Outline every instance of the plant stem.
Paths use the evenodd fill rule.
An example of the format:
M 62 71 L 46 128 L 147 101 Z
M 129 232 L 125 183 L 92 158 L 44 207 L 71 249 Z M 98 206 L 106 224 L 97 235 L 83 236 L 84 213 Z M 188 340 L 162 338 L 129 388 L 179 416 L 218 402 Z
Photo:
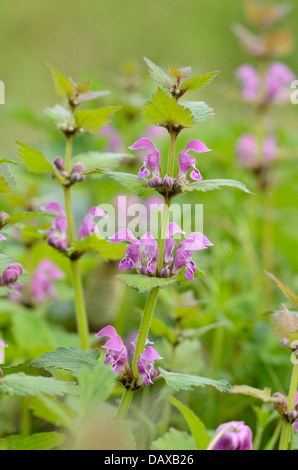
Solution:
M 294 364 L 289 393 L 288 402 L 288 412 L 289 412 L 295 408 L 295 401 L 298 385 L 298 363 Z M 290 437 L 292 429 L 293 424 L 289 422 L 284 422 L 281 435 L 279 450 L 288 450 Z
M 75 295 L 77 325 L 81 342 L 81 347 L 87 351 L 89 348 L 89 331 L 84 296 L 83 288 L 80 269 L 79 260 L 70 260 L 71 269 L 73 284 Z M 64 192 L 66 212 L 67 216 L 68 232 L 69 243 L 72 247 L 76 240 L 75 226 L 71 201 L 71 188 L 68 186 L 64 186 Z M 65 167 L 67 172 L 71 172 L 71 161 L 73 136 L 67 136 L 66 146 Z
M 157 270 L 158 274 L 159 274 L 163 266 L 164 253 L 166 234 L 169 221 L 169 216 L 171 201 L 170 199 L 165 199 L 164 209 L 163 211 L 161 227 L 159 239 L 158 249 L 159 249 L 157 265 Z
M 171 133 L 171 138 L 169 154 L 168 163 L 168 168 L 167 172 L 168 176 L 172 177 L 173 178 L 174 171 L 175 157 L 175 152 L 177 137 L 177 133 Z
M 139 377 L 138 376 L 138 372 L 137 363 L 138 358 L 144 351 L 152 318 L 158 295 L 159 291 L 159 287 L 155 287 L 150 291 L 145 307 L 144 314 L 143 314 L 139 331 L 138 336 L 132 367 L 132 370 L 135 378 Z
M 126 415 L 132 399 L 133 394 L 133 390 L 130 388 L 125 391 L 122 397 L 122 398 L 118 411 L 117 415 L 117 419 L 125 419 Z

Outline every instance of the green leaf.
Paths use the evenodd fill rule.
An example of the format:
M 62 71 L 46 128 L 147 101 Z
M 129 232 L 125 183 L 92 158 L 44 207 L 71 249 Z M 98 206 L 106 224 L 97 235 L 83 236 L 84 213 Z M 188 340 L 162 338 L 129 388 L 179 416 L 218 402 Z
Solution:
M 188 425 L 195 440 L 197 450 L 206 450 L 208 445 L 212 438 L 205 432 L 205 427 L 198 417 L 186 406 L 181 402 L 175 398 L 170 396 L 169 398 L 172 404 L 181 412 L 185 419 Z
M 102 170 L 111 170 L 117 167 L 123 159 L 128 158 L 134 158 L 132 155 L 123 153 L 116 153 L 100 152 L 92 151 L 86 153 L 80 154 L 76 156 L 72 159 L 73 164 L 76 164 L 78 162 L 82 162 L 84 165 L 84 174 L 102 174 Z
M 167 325 L 159 319 L 155 317 L 153 317 L 151 322 L 151 326 L 150 329 L 153 334 L 156 335 L 165 337 L 169 342 L 169 343 L 174 344 L 177 342 L 177 337 Z
M 96 349 L 88 351 L 85 351 L 81 349 L 71 348 L 62 348 L 64 347 L 56 349 L 55 351 L 45 353 L 40 357 L 31 362 L 30 367 L 49 369 L 53 368 L 71 371 L 71 375 L 75 377 L 79 376 L 82 369 L 93 369 L 98 363 L 98 359 L 100 354 L 98 350 Z
M 110 368 L 105 366 L 104 364 L 99 364 L 91 370 L 86 368 L 82 369 L 79 377 L 80 391 L 79 401 L 80 403 L 80 415 L 82 419 L 86 419 L 91 415 L 95 413 L 100 404 L 104 402 L 109 397 L 113 390 L 115 385 L 116 377 Z
M 0 159 L 0 165 L 5 164 L 3 163 L 12 164 L 16 166 L 18 166 L 20 165 L 16 162 L 12 160 L 5 158 L 4 159 Z
M 180 373 L 175 373 L 166 371 L 160 367 L 160 372 L 162 376 L 165 380 L 168 386 L 175 391 L 184 390 L 193 390 L 193 387 L 200 387 L 211 386 L 222 392 L 226 392 L 231 389 L 231 385 L 225 380 L 215 380 L 207 378 L 196 376 L 188 375 Z
M 196 444 L 193 436 L 183 431 L 179 431 L 173 428 L 170 428 L 169 431 L 160 438 L 154 441 L 151 446 L 151 449 L 156 451 L 161 450 L 196 450 Z
M 28 400 L 28 404 L 32 411 L 35 416 L 43 420 L 56 426 L 61 426 L 66 427 L 71 430 L 73 426 L 73 418 L 75 418 L 75 414 L 72 409 L 63 403 L 59 402 L 56 397 L 39 396 L 41 397 L 30 397 Z
M 47 160 L 45 156 L 39 151 L 27 145 L 20 142 L 16 142 L 18 146 L 17 152 L 19 157 L 25 166 L 31 171 L 37 173 L 45 173 L 47 172 L 54 173 L 54 167 L 51 162 Z
M 68 98 L 68 99 L 73 97 L 75 93 L 75 85 L 71 79 L 63 75 L 50 66 L 50 69 L 52 73 L 56 89 L 56 93 L 60 96 L 63 96 Z
M 136 289 L 141 293 L 150 291 L 153 288 L 158 287 L 162 288 L 176 283 L 176 279 L 149 277 L 144 275 L 132 274 L 118 274 L 117 278 L 126 283 L 127 285 Z
M 178 80 L 180 80 L 183 78 L 187 78 L 190 76 L 191 72 L 191 67 L 186 67 L 178 69 L 177 69 L 171 65 L 169 65 L 169 69 L 170 75 Z
M 144 193 L 147 188 L 148 188 L 148 184 L 146 180 L 140 178 L 136 175 L 128 173 L 117 172 L 107 171 L 103 171 L 103 173 L 109 176 L 124 186 L 128 188 L 138 196 L 141 197 Z
M 298 307 L 298 295 L 293 292 L 290 288 L 272 274 L 266 271 L 264 271 L 265 273 L 271 280 L 275 281 L 280 290 L 281 290 L 290 302 L 293 308 L 294 306 L 294 308 Z
M 190 110 L 177 103 L 175 98 L 170 98 L 160 87 L 157 92 L 152 98 L 152 102 L 149 101 L 144 104 L 142 112 L 142 116 L 145 122 L 150 125 L 156 125 L 165 127 L 169 129 L 176 128 L 176 129 L 189 128 L 193 127 L 194 123 L 194 119 Z
M 51 108 L 46 108 L 44 112 L 47 117 L 53 122 L 56 124 L 64 123 L 68 123 L 70 121 L 71 115 L 70 111 L 62 106 L 58 104 Z
M 144 57 L 144 59 L 149 69 L 149 72 L 152 78 L 162 86 L 162 87 L 170 89 L 173 85 L 173 83 L 170 77 L 158 66 L 148 59 Z
M 220 72 L 221 71 L 216 71 L 214 72 L 206 73 L 193 78 L 188 80 L 181 85 L 180 89 L 182 93 L 180 96 L 181 96 L 188 91 L 194 91 L 203 87 L 210 83 Z
M 22 435 L 18 435 L 10 436 L 0 439 L 0 450 L 50 450 L 60 446 L 64 443 L 65 437 L 63 434 L 55 432 L 45 432 L 41 433 L 36 433 L 29 436 Z
M 282 401 L 286 401 L 287 399 L 280 398 L 274 397 L 271 396 L 271 390 L 268 388 L 263 389 L 265 390 L 261 390 L 245 385 L 234 385 L 230 391 L 231 394 L 240 394 L 250 396 L 261 400 L 266 403 L 269 402 L 273 403 L 277 403 Z
M 84 254 L 88 252 L 95 252 L 99 254 L 106 260 L 117 260 L 122 258 L 124 254 L 125 250 L 125 246 L 121 244 L 111 244 L 108 240 L 99 238 L 95 233 L 91 236 L 87 236 L 81 241 L 75 242 L 73 247 L 68 250 L 68 254 L 73 257 L 78 258 Z
M 180 104 L 191 111 L 192 116 L 195 123 L 199 123 L 204 122 L 214 117 L 214 110 L 208 106 L 205 102 L 194 102 L 182 100 Z
M 193 191 L 193 190 L 205 192 L 221 189 L 223 187 L 229 187 L 233 188 L 238 189 L 246 193 L 251 194 L 255 196 L 255 194 L 250 191 L 244 184 L 239 182 L 235 180 L 221 179 L 216 179 L 212 180 L 203 180 L 198 182 L 183 186 L 183 191 Z
M 110 91 L 90 91 L 83 94 L 79 97 L 77 99 L 78 103 L 81 104 L 85 102 L 89 102 L 89 101 L 97 99 L 107 95 L 110 94 Z
M 6 393 L 10 395 L 25 396 L 29 395 L 34 396 L 39 396 L 43 394 L 54 396 L 60 396 L 68 394 L 73 395 L 77 395 L 77 386 L 72 382 L 65 382 L 59 381 L 51 377 L 50 378 L 33 376 L 28 376 L 23 373 L 18 373 L 5 376 L 0 381 L 0 392 Z
M 78 110 L 75 114 L 75 119 L 77 127 L 85 130 L 91 133 L 97 133 L 101 128 L 109 123 L 111 115 L 116 111 L 121 108 L 118 106 L 111 106 L 90 110 Z
M 26 375 L 33 376 L 38 376 L 51 377 L 52 375 L 47 371 L 45 369 L 30 367 L 30 360 L 28 360 L 15 366 L 1 366 L 2 371 L 4 376 L 15 374 L 22 372 Z
M 2 226 L 13 225 L 19 223 L 24 222 L 40 217 L 46 217 L 44 216 L 50 217 L 54 217 L 53 214 L 42 212 L 23 212 L 21 213 L 17 213 L 10 216 L 6 219 L 3 222 Z
M 16 186 L 17 182 L 15 178 L 10 171 L 9 167 L 7 162 L 3 162 L 5 163 L 0 164 L 0 193 L 9 193 Z

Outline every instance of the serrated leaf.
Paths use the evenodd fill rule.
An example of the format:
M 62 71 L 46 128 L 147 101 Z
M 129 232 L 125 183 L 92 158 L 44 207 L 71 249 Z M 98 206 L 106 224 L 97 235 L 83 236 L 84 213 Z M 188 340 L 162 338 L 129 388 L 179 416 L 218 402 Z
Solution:
M 226 392 L 231 389 L 231 385 L 225 380 L 215 380 L 203 377 L 188 375 L 186 374 L 169 372 L 161 368 L 160 367 L 160 372 L 162 376 L 165 380 L 168 386 L 175 391 L 184 390 L 193 390 L 193 387 L 200 387 L 211 386 L 222 392 Z
M 192 410 L 191 410 L 181 402 L 175 398 L 170 396 L 169 398 L 171 403 L 181 412 L 185 419 L 188 425 L 195 440 L 197 450 L 206 450 L 208 445 L 212 438 L 206 433 L 204 424 L 200 420 L 194 413 Z
M 283 310 L 273 316 L 272 323 L 272 328 L 274 335 L 283 338 L 287 339 L 290 345 L 293 341 L 298 341 L 298 315 L 288 310 L 284 304 Z
M 18 146 L 17 152 L 19 157 L 25 166 L 31 171 L 37 173 L 44 173 L 48 172 L 52 173 L 54 172 L 54 168 L 51 162 L 47 160 L 45 156 L 39 151 L 27 145 L 20 142 L 16 142 Z
M 266 271 L 264 271 L 267 276 L 276 283 L 279 288 L 284 294 L 290 302 L 293 308 L 294 306 L 294 308 L 298 307 L 298 295 L 293 292 L 290 288 L 272 274 Z
M 35 416 L 46 421 L 46 422 L 54 424 L 56 426 L 62 426 L 67 428 L 72 429 L 73 425 L 73 418 L 75 418 L 75 414 L 72 409 L 63 403 L 59 402 L 56 397 L 39 396 L 41 397 L 30 397 L 28 400 L 28 404 L 30 408 Z
M 0 164 L 0 193 L 9 193 L 16 186 L 17 182 L 15 177 L 11 173 L 7 162 L 3 162 L 5 163 Z
M 31 362 L 30 367 L 39 368 L 50 369 L 52 368 L 57 369 L 61 369 L 71 371 L 71 375 L 75 377 L 79 376 L 82 369 L 86 368 L 89 369 L 93 369 L 98 363 L 98 359 L 100 354 L 98 350 L 96 349 L 88 351 L 85 351 L 81 349 L 71 348 L 66 348 L 62 347 L 50 352 L 45 353 L 40 357 Z
M 106 261 L 111 260 L 117 260 L 122 258 L 125 250 L 125 246 L 121 244 L 112 244 L 107 240 L 99 238 L 95 233 L 91 236 L 87 236 L 81 241 L 75 242 L 73 247 L 67 251 L 71 257 L 72 256 L 79 257 L 88 252 L 95 252 L 101 255 Z
M 36 433 L 29 436 L 22 435 L 18 435 L 10 436 L 0 439 L 0 450 L 24 450 L 28 451 L 37 450 L 50 450 L 57 447 L 61 446 L 65 441 L 65 437 L 63 434 L 55 432 L 46 432 L 42 433 Z
M 109 123 L 111 115 L 115 112 L 121 108 L 118 106 L 107 106 L 109 107 L 104 107 L 96 109 L 90 110 L 80 110 L 76 111 L 75 118 L 76 124 L 78 128 L 81 128 L 91 133 L 97 133 L 101 128 Z
M 240 394 L 250 396 L 261 400 L 266 403 L 269 402 L 273 403 L 277 403 L 282 401 L 286 401 L 286 397 L 284 400 L 282 398 L 272 397 L 271 394 L 271 390 L 268 388 L 263 389 L 265 390 L 261 390 L 245 385 L 237 385 L 233 386 L 229 393 L 236 394 Z
M 206 73 L 193 78 L 188 80 L 181 85 L 180 89 L 182 93 L 180 96 L 181 96 L 188 91 L 194 91 L 203 87 L 210 83 L 220 72 L 221 71 L 213 71 L 215 72 Z
M 72 160 L 73 164 L 75 164 L 78 162 L 82 162 L 84 165 L 84 174 L 102 174 L 102 170 L 112 170 L 118 166 L 123 159 L 130 158 L 134 158 L 132 155 L 123 153 L 117 153 L 101 152 L 91 151 L 89 152 L 80 154 L 75 156 Z
M 224 187 L 229 187 L 233 188 L 238 189 L 252 195 L 257 196 L 249 190 L 244 184 L 235 180 L 221 179 L 215 179 L 213 180 L 203 180 L 198 182 L 183 186 L 183 191 L 193 191 L 193 190 L 205 192 L 222 189 L 220 188 Z
M 107 95 L 111 93 L 110 91 L 89 91 L 89 92 L 82 94 L 79 98 L 78 96 L 77 101 L 80 105 L 81 104 L 85 102 L 89 102 L 89 101 L 97 99 Z
M 28 360 L 15 366 L 8 366 L 2 365 L 1 367 L 3 374 L 3 376 L 14 374 L 21 372 L 22 372 L 26 375 L 33 376 L 38 376 L 51 377 L 52 375 L 47 371 L 43 369 L 39 368 L 30 367 L 30 360 Z
M 159 83 L 162 87 L 170 89 L 173 85 L 173 83 L 171 79 L 160 67 L 155 64 L 150 60 L 144 57 L 144 59 L 149 69 L 149 72 L 152 78 Z
M 146 102 L 143 107 L 142 114 L 143 120 L 150 125 L 156 125 L 165 127 L 169 129 L 176 128 L 191 128 L 194 124 L 194 119 L 190 110 L 177 103 L 175 99 L 170 97 L 160 88 L 159 88 L 156 94 L 152 98 L 152 102 L 150 101 Z
M 77 386 L 72 382 L 65 382 L 59 381 L 51 377 L 50 378 L 33 376 L 28 376 L 23 373 L 18 373 L 5 376 L 0 381 L 0 392 L 6 393 L 10 395 L 25 396 L 29 395 L 32 396 L 39 396 L 43 394 L 54 396 L 62 396 L 68 394 L 73 395 L 77 395 Z
M 132 287 L 142 293 L 147 292 L 156 287 L 163 288 L 176 283 L 176 279 L 149 277 L 144 275 L 122 274 L 118 274 L 117 278 L 124 282 L 130 287 Z
M 68 98 L 68 99 L 73 97 L 75 93 L 75 86 L 72 80 L 69 78 L 63 75 L 50 66 L 50 70 L 51 70 L 53 76 L 56 89 L 56 93 L 60 96 L 63 96 Z
M 157 451 L 158 450 L 196 450 L 196 445 L 193 436 L 183 431 L 179 431 L 171 427 L 168 432 L 158 439 L 153 442 L 150 449 Z
M 109 176 L 124 186 L 128 188 L 138 196 L 141 197 L 144 193 L 147 188 L 148 188 L 148 184 L 146 180 L 138 177 L 138 176 L 133 174 L 120 172 L 104 171 L 103 172 L 103 173 Z
M 208 106 L 205 102 L 194 102 L 182 100 L 180 102 L 181 105 L 190 110 L 193 117 L 195 123 L 199 123 L 204 122 L 214 117 L 214 110 Z

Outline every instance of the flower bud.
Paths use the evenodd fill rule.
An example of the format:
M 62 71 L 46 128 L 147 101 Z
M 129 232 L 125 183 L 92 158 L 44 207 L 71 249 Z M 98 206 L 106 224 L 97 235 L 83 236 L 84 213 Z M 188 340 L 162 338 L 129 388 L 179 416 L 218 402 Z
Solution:
M 288 340 L 285 338 L 284 338 L 280 340 L 280 343 L 281 347 L 285 348 L 289 348 L 290 346 Z
M 81 173 L 84 169 L 84 164 L 81 162 L 77 162 L 79 163 L 76 163 L 73 169 L 74 173 L 75 172 Z
M 164 187 L 171 188 L 173 187 L 173 179 L 171 177 L 167 176 L 166 176 L 163 181 L 163 183 Z
M 83 179 L 83 175 L 79 174 L 81 173 L 75 172 L 71 174 L 70 179 L 72 183 L 74 183 L 81 182 Z
M 160 275 L 163 278 L 168 278 L 170 274 L 170 271 L 168 267 L 165 267 L 161 270 Z
M 146 275 L 147 273 L 147 268 L 143 267 L 141 267 L 140 270 L 140 274 L 142 275 Z
M 152 187 L 156 187 L 154 188 L 161 187 L 163 184 L 163 182 L 161 177 L 156 175 L 152 178 L 152 179 L 148 181 L 149 186 Z
M 69 175 L 67 171 L 63 171 L 61 174 L 64 178 L 68 178 Z
M 21 275 L 23 271 L 23 269 L 21 265 L 15 264 L 16 265 L 11 265 L 7 267 L 3 274 L 2 273 L 1 281 L 3 285 L 8 285 L 12 283 L 16 282 Z
M 64 160 L 60 157 L 56 157 L 53 162 L 56 168 L 60 171 L 64 170 Z
M 296 410 L 291 410 L 289 413 L 289 418 L 293 420 L 296 420 L 298 416 L 298 414 Z

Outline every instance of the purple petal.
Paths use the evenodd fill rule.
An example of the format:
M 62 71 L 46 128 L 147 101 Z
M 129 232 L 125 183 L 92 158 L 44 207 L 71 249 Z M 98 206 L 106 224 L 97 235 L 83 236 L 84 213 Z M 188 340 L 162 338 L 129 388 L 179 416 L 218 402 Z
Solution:
M 260 85 L 260 77 L 255 67 L 249 64 L 245 64 L 239 68 L 236 73 L 236 77 L 242 82 L 242 94 L 245 100 L 249 101 L 253 101 L 257 99 L 259 93 Z
M 146 360 L 147 361 L 154 362 L 152 361 L 163 359 L 158 353 L 152 346 L 148 346 L 144 351 L 145 352 L 141 355 L 142 359 Z
M 137 238 L 133 235 L 131 231 L 127 229 L 121 229 L 113 235 L 109 240 L 112 243 L 128 242 L 133 244 L 138 243 L 138 242 Z
M 0 233 L 0 242 L 4 240 L 6 240 L 5 236 Z
M 173 237 L 176 233 L 185 234 L 178 224 L 174 222 L 171 222 L 168 226 L 166 234 L 166 238 L 168 238 Z
M 148 232 L 141 238 L 139 243 L 142 245 L 149 246 L 157 246 L 157 243 L 155 239 L 151 233 L 149 232 Z
M 62 217 L 66 217 L 66 214 L 58 202 L 51 202 L 46 205 L 41 207 L 41 209 L 45 211 L 49 211 L 61 216 Z
M 191 150 L 197 152 L 195 153 L 199 153 L 210 152 L 211 151 L 205 144 L 200 141 L 196 140 L 193 140 L 187 145 L 183 151 L 184 152 L 186 153 Z
M 113 336 L 117 336 L 117 332 L 114 327 L 113 327 L 109 325 L 101 329 L 95 336 L 98 338 L 107 337 L 112 338 Z
M 160 153 L 158 150 L 150 140 L 146 138 L 142 138 L 135 142 L 130 148 L 134 150 L 137 149 L 146 149 L 150 151 L 150 153 L 144 157 L 144 165 L 141 169 L 138 175 L 140 178 L 144 178 L 150 175 L 150 171 L 146 170 L 146 166 L 151 169 L 153 175 L 159 175 L 160 171 Z
M 103 346 L 104 348 L 110 350 L 110 351 L 121 352 L 124 346 L 123 342 L 120 336 L 118 335 L 114 335 L 116 336 L 112 336 L 110 340 Z
M 213 245 L 208 239 L 206 236 L 199 232 L 193 232 L 188 236 L 186 240 L 180 243 L 179 248 L 185 250 L 196 251 L 205 249 L 207 247 L 213 246 Z

